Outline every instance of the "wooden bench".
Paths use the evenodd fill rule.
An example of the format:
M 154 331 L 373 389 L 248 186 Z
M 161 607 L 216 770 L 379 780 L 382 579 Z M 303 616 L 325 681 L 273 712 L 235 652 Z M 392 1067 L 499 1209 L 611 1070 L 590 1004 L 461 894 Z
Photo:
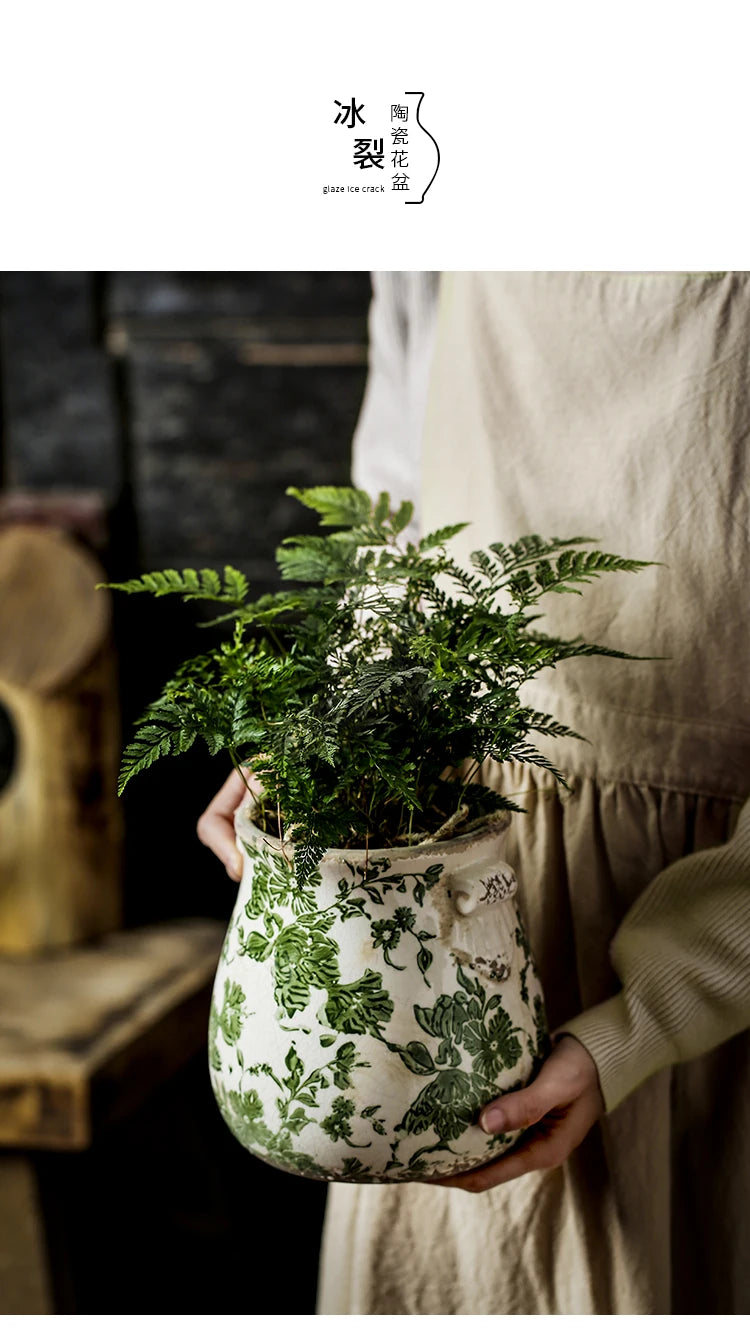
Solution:
M 103 1128 L 128 1116 L 205 1045 L 212 983 L 225 931 L 223 923 L 200 919 L 185 919 L 111 933 L 89 944 L 33 959 L 0 958 L 0 1314 L 53 1314 L 47 1248 L 31 1151 L 84 1151 Z

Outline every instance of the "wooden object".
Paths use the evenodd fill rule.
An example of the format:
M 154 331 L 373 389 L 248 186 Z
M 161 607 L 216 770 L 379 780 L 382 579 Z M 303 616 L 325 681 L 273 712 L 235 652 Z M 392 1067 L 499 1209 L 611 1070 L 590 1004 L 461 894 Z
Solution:
M 58 487 L 53 490 L 26 489 L 16 488 L 0 491 L 0 529 L 13 524 L 22 524 L 60 529 L 83 540 L 87 547 L 95 551 L 105 550 L 109 541 L 109 529 L 105 496 L 97 490 Z
M 0 1314 L 52 1314 L 51 1283 L 47 1263 L 43 1221 L 39 1204 L 38 1186 L 33 1164 L 21 1155 L 0 1154 Z
M 80 941 L 117 927 L 121 920 L 120 878 L 122 817 L 115 789 L 120 749 L 116 676 L 110 628 L 109 594 L 94 587 L 106 575 L 94 557 L 61 531 L 15 523 L 0 531 L 0 704 L 7 713 L 15 739 L 14 768 L 0 795 L 0 953 L 30 954 Z
M 45 958 L 0 960 L 0 1145 L 30 1148 L 83 1149 L 90 1144 L 95 1126 L 133 1111 L 156 1085 L 182 1065 L 205 1041 L 210 991 L 225 930 L 224 924 L 196 918 L 113 933 L 91 944 Z
M 136 1111 L 159 1086 L 205 1046 L 212 985 L 225 928 L 222 923 L 189 918 L 111 934 L 93 944 L 47 958 L 0 960 L 0 1144 L 7 1150 L 0 1153 L 0 1314 L 49 1313 L 51 1300 L 47 1259 L 32 1157 L 18 1150 L 86 1149 L 100 1130 Z

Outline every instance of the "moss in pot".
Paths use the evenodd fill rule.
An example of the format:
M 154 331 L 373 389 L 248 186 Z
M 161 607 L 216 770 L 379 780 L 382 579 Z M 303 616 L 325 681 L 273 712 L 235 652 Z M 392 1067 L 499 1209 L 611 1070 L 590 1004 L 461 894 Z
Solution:
M 238 770 L 252 769 L 263 785 L 235 816 L 244 869 L 214 985 L 209 1037 L 210 1078 L 221 1111 L 233 1133 L 252 1152 L 283 1169 L 319 1178 L 379 1182 L 437 1178 L 475 1167 L 504 1152 L 517 1135 L 487 1136 L 476 1123 L 482 1105 L 532 1078 L 548 1047 L 542 992 L 517 907 L 515 873 L 502 857 L 509 819 L 523 807 L 480 781 L 484 762 L 515 760 L 544 767 L 564 786 L 565 779 L 532 743 L 533 735 L 575 735 L 564 724 L 521 704 L 523 683 L 569 656 L 631 656 L 597 644 L 547 637 L 536 628 L 539 600 L 611 571 L 636 571 L 646 563 L 589 549 L 589 538 L 547 539 L 534 535 L 472 553 L 468 571 L 451 559 L 447 544 L 466 524 L 456 524 L 413 543 L 402 540 L 413 508 L 351 488 L 319 487 L 291 493 L 334 532 L 288 538 L 276 555 L 287 590 L 251 601 L 245 578 L 237 570 L 162 571 L 110 587 L 223 603 L 227 609 L 212 624 L 232 622 L 231 639 L 182 665 L 141 719 L 124 757 L 120 787 L 163 755 L 181 753 L 202 737 L 212 754 L 225 750 Z

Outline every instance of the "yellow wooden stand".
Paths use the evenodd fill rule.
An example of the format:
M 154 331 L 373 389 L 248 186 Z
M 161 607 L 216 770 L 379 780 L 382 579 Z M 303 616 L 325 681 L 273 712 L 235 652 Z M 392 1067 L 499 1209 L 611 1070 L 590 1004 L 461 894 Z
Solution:
M 16 523 L 0 532 L 0 704 L 7 712 L 15 738 L 15 759 L 10 779 L 0 793 L 0 954 L 33 955 L 92 938 L 121 925 L 121 864 L 122 816 L 115 790 L 120 748 L 115 660 L 111 638 L 109 593 L 94 588 L 106 576 L 94 557 L 61 531 Z

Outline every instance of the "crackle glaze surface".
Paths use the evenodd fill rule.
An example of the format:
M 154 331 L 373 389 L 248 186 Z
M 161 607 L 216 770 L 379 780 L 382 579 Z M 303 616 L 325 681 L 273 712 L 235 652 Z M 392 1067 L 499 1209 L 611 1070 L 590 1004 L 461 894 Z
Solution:
M 516 876 L 501 857 L 506 832 L 496 828 L 420 849 L 327 852 L 312 883 L 300 892 L 277 841 L 260 833 L 244 809 L 235 819 L 245 867 L 216 975 L 210 1016 L 209 1059 L 211 1083 L 224 1119 L 243 1146 L 269 1163 L 296 1174 L 335 1180 L 390 1182 L 450 1175 L 498 1157 L 518 1135 L 486 1135 L 476 1123 L 477 1110 L 496 1095 L 527 1083 L 546 1052 L 548 1039 L 541 989 L 515 902 Z

